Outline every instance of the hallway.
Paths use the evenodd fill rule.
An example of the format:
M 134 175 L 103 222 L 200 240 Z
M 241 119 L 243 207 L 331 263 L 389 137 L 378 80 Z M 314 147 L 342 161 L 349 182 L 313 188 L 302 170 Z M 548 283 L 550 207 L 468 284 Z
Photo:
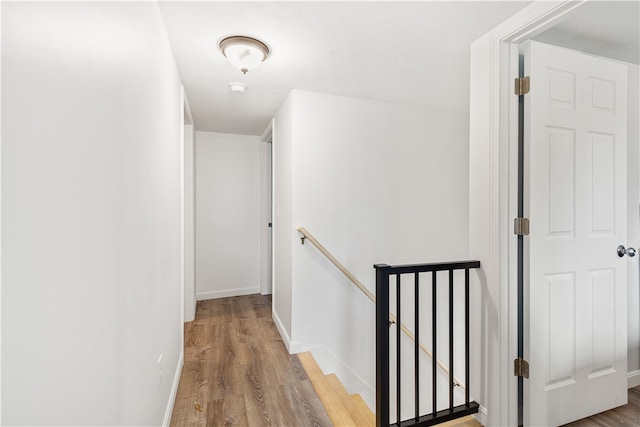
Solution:
M 264 425 L 283 426 L 332 425 L 297 355 L 289 355 L 271 318 L 271 296 L 252 295 L 203 301 L 197 303 L 195 320 L 185 324 L 185 361 L 171 421 L 171 426 L 245 426 Z

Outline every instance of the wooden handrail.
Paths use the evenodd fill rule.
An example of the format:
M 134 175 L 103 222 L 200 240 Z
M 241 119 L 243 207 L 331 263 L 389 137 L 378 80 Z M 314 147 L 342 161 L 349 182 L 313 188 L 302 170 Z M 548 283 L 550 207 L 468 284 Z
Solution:
M 376 302 L 376 297 L 341 263 L 316 239 L 304 227 L 300 227 L 296 230 L 304 236 L 302 241 L 304 245 L 304 240 L 308 240 L 332 263 L 369 299 L 375 304 Z M 400 328 L 405 335 L 415 343 L 415 336 L 404 324 L 400 323 Z M 434 359 L 430 350 L 423 344 L 419 341 L 419 347 L 429 358 Z M 436 360 L 437 366 L 441 368 L 446 375 L 449 375 L 449 371 L 445 365 L 438 360 Z M 459 387 L 464 390 L 465 386 L 458 378 L 454 377 L 454 385 Z M 392 323 L 397 323 L 397 317 L 389 312 L 389 318 Z
M 375 304 L 376 299 L 374 295 L 342 264 L 321 244 L 303 227 L 299 227 L 297 230 L 307 239 L 328 259 L 362 292 Z

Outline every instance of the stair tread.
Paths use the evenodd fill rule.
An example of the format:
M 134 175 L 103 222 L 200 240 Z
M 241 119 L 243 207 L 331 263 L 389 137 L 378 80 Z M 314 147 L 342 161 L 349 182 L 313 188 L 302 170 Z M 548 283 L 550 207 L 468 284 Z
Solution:
M 349 394 L 335 374 L 330 374 L 326 376 L 329 383 L 336 395 L 340 400 L 357 426 L 370 426 L 369 420 L 362 413 L 356 404 L 355 400 Z
M 370 426 L 375 426 L 375 415 L 370 409 L 360 394 L 353 394 L 351 397 L 355 404 L 358 408 L 367 421 Z
M 358 425 L 354 420 L 326 377 L 317 364 L 310 352 L 297 354 L 300 360 L 331 420 L 335 427 L 348 426 L 354 426 Z
M 371 411 L 366 403 L 358 393 L 350 396 L 335 374 L 324 375 L 310 352 L 298 354 L 299 359 L 330 418 L 335 427 L 375 426 L 375 414 Z M 472 415 L 440 424 L 443 427 L 483 427 Z

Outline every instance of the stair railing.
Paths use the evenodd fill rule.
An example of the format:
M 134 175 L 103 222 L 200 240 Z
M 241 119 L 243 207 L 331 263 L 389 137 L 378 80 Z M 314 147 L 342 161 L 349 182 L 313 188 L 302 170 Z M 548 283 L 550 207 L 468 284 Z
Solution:
M 438 412 L 437 385 L 437 376 L 436 365 L 432 363 L 432 412 L 426 415 L 420 414 L 420 390 L 419 377 L 420 365 L 417 342 L 414 347 L 414 416 L 408 419 L 402 420 L 401 408 L 402 374 L 400 335 L 397 331 L 395 344 L 396 362 L 395 372 L 396 378 L 396 422 L 393 426 L 411 427 L 430 426 L 476 413 L 480 410 L 477 402 L 470 401 L 469 384 L 470 335 L 469 328 L 469 270 L 481 267 L 479 261 L 461 261 L 455 262 L 391 266 L 384 264 L 376 264 L 376 294 L 378 299 L 376 305 L 376 427 L 390 427 L 390 334 L 387 316 L 389 309 L 391 288 L 390 283 L 391 276 L 395 276 L 395 296 L 397 317 L 401 315 L 402 288 L 413 288 L 415 332 L 419 337 L 419 291 L 426 286 L 420 283 L 420 273 L 431 273 L 432 317 L 432 344 L 433 358 L 437 358 L 437 289 L 437 272 L 448 271 L 449 281 L 448 285 L 449 355 L 449 369 L 448 375 L 449 407 Z M 466 386 L 464 404 L 454 406 L 454 392 L 455 382 L 453 373 L 454 361 L 454 274 L 455 270 L 464 270 L 464 295 L 465 373 Z M 414 280 L 402 282 L 402 275 L 407 275 Z
M 371 301 L 376 305 L 376 297 L 341 263 L 307 230 L 304 227 L 300 227 L 296 230 L 302 235 L 301 241 L 303 245 L 305 240 L 309 240 L 337 269 L 341 272 Z M 415 336 L 404 324 L 400 323 L 399 328 L 411 341 L 416 342 Z M 421 351 L 433 360 L 432 352 L 423 344 L 418 342 L 418 346 Z M 451 376 L 449 370 L 441 361 L 436 360 L 437 365 L 447 376 Z M 453 376 L 453 381 L 454 387 L 460 387 L 462 390 L 466 390 L 465 385 L 457 378 Z M 388 314 L 389 323 L 393 324 L 397 324 L 397 317 L 390 312 Z

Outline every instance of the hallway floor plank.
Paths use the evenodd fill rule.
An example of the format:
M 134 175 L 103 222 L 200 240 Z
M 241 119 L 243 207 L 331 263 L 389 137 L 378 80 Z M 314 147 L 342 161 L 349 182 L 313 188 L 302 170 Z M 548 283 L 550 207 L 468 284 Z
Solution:
M 197 303 L 195 321 L 185 324 L 185 360 L 171 422 L 172 427 L 191 426 L 331 426 L 331 422 L 297 356 L 289 355 L 271 317 L 271 296 L 249 295 L 245 296 L 202 301 Z
M 605 412 L 594 415 L 590 417 L 567 424 L 563 427 L 596 427 L 631 426 L 635 427 L 640 426 L 640 386 L 628 390 L 628 404 Z

